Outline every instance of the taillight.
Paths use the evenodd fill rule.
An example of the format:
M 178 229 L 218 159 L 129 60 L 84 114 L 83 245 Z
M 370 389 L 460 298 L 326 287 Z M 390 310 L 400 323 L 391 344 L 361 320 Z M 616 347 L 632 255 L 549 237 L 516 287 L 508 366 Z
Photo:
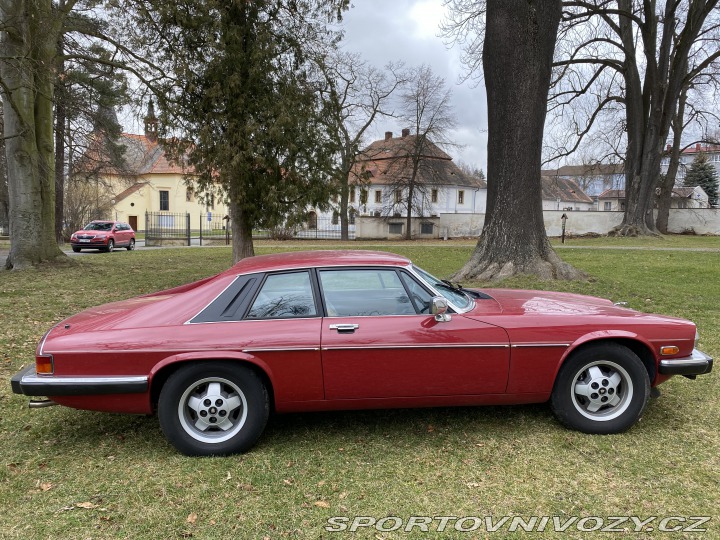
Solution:
M 47 375 L 53 374 L 54 368 L 53 356 L 48 354 L 36 356 L 36 373 L 42 375 L 44 374 Z

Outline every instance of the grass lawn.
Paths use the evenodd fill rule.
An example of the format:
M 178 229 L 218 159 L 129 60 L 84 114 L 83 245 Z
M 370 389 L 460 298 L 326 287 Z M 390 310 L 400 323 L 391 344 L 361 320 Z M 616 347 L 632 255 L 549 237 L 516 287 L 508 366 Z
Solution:
M 86 307 L 178 285 L 224 270 L 230 262 L 229 248 L 167 249 L 74 256 L 76 264 L 21 272 L 0 272 L 0 505 L 3 509 L 0 537 L 26 540 L 63 538 L 194 539 L 470 538 L 720 538 L 720 415 L 717 373 L 691 381 L 679 376 L 661 386 L 662 396 L 651 402 L 642 421 L 624 435 L 591 436 L 565 430 L 553 418 L 547 405 L 299 414 L 274 417 L 254 451 L 238 457 L 197 459 L 181 456 L 164 440 L 155 417 L 103 414 L 56 407 L 30 411 L 25 398 L 11 394 L 9 379 L 22 365 L 33 361 L 36 343 L 52 324 Z M 594 248 L 559 249 L 562 258 L 593 276 L 588 282 L 548 283 L 525 278 L 506 281 L 503 286 L 559 289 L 627 301 L 633 308 L 690 318 L 700 326 L 702 350 L 715 357 L 720 354 L 720 252 L 616 250 L 623 247 L 720 247 L 716 238 L 679 237 L 665 241 L 571 240 L 569 244 Z M 435 519 L 428 532 L 381 531 L 364 527 L 353 533 L 324 531 L 330 516 L 401 517 L 406 525 L 410 516 L 522 516 L 557 516 L 561 525 L 573 517 L 598 516 L 609 526 L 608 516 L 636 516 L 641 520 L 659 516 L 636 533 L 632 520 L 618 526 L 626 532 L 583 532 L 572 520 L 566 533 L 553 532 L 552 520 L 543 533 L 508 530 L 509 523 L 492 534 L 484 525 L 472 532 L 458 532 L 452 520 L 442 534 Z M 406 255 L 431 272 L 446 276 L 466 261 L 474 243 L 384 243 L 382 248 Z M 658 532 L 661 517 L 711 516 L 705 533 Z M 304 244 L 265 242 L 258 253 L 285 251 Z M 592 529 L 598 520 L 586 520 L 581 527 Z

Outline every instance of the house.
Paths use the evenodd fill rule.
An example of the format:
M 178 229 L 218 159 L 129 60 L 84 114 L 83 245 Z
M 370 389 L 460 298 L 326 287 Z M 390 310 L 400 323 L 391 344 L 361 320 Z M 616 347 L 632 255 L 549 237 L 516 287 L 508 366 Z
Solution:
M 709 208 L 708 196 L 702 188 L 698 186 L 696 187 L 675 187 L 672 192 L 670 208 L 682 209 L 703 208 Z M 625 211 L 625 190 L 607 190 L 598 197 L 599 210 L 606 211 Z
M 707 156 L 708 162 L 712 164 L 715 169 L 717 176 L 720 177 L 720 145 L 716 144 L 709 144 L 705 145 L 698 143 L 693 146 L 687 148 L 680 154 L 680 160 L 675 181 L 675 186 L 683 186 L 686 175 L 696 158 L 698 154 L 703 153 Z M 662 160 L 661 165 L 663 174 L 667 172 L 670 159 L 669 155 L 665 155 Z M 668 145 L 665 152 L 669 154 L 672 146 Z M 720 188 L 718 193 L 720 196 Z
M 356 159 L 351 172 L 351 182 L 349 205 L 355 215 L 378 216 L 405 216 L 408 202 L 408 182 L 412 176 L 413 164 L 412 158 L 418 136 L 410 135 L 410 129 L 403 129 L 400 137 L 393 137 L 393 132 L 386 132 L 384 139 L 375 141 L 363 150 Z M 487 186 L 484 180 L 467 174 L 452 162 L 452 158 L 429 139 L 424 145 L 418 163 L 412 207 L 412 215 L 416 217 L 430 217 L 445 213 L 481 213 L 485 212 Z
M 104 152 L 101 145 L 90 149 L 75 167 L 74 175 L 96 176 L 107 204 L 102 207 L 105 217 L 127 222 L 136 230 L 145 230 L 145 213 L 160 213 L 162 227 L 184 226 L 184 214 L 190 214 L 193 229 L 199 228 L 198 220 L 218 222 L 227 214 L 227 208 L 223 199 L 216 192 L 196 193 L 192 185 L 188 185 L 187 178 L 192 176 L 192 169 L 171 161 L 158 140 L 157 123 L 152 102 L 150 102 L 145 120 L 145 131 L 143 135 L 123 133 L 115 143 L 119 147 L 124 149 L 121 158 L 111 165 L 97 157 Z M 93 169 L 91 163 L 101 163 Z
M 604 192 L 610 189 L 624 189 L 626 180 L 625 175 L 624 164 L 619 164 L 591 163 L 593 164 L 573 165 L 567 165 L 554 170 L 545 170 L 541 173 L 545 176 L 551 176 L 574 181 L 583 192 L 594 199 Z
M 542 204 L 543 210 L 561 210 L 565 211 L 596 210 L 595 201 L 590 197 L 572 180 L 557 176 L 542 176 Z

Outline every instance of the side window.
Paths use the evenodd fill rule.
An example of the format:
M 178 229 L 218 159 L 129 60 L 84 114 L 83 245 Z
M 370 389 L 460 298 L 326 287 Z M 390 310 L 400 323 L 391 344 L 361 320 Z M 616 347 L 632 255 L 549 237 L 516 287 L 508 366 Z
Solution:
M 269 275 L 262 286 L 247 316 L 248 319 L 311 317 L 317 315 L 309 273 L 304 271 L 290 273 Z
M 402 281 L 409 292 L 413 303 L 418 312 L 424 314 L 430 314 L 433 296 L 416 281 L 408 275 L 403 272 L 400 273 Z
M 396 271 L 389 269 L 350 269 L 348 270 L 320 270 L 319 275 L 327 310 L 329 316 L 339 316 L 343 317 L 354 316 L 407 315 L 412 315 L 417 313 L 415 308 L 402 283 Z

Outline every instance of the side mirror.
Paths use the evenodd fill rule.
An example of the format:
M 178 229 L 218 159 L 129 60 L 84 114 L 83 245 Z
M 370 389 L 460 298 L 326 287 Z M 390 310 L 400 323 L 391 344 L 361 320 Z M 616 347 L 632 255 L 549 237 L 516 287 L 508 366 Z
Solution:
M 447 313 L 449 307 L 447 299 L 441 296 L 436 296 L 438 297 L 433 297 L 431 309 L 436 321 L 439 322 L 449 322 L 451 319 L 451 315 Z

